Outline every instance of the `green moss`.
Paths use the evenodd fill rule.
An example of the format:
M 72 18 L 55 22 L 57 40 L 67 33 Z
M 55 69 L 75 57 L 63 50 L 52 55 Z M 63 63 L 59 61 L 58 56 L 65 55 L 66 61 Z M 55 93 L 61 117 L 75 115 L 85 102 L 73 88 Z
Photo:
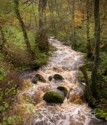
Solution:
M 52 81 L 53 77 L 51 76 L 49 76 L 48 80 L 49 78 L 49 81 Z
M 48 103 L 63 103 L 64 99 L 64 95 L 56 91 L 52 90 L 50 91 L 48 91 L 48 92 L 44 94 L 43 100 L 44 100 Z
M 51 45 L 50 43 L 49 46 L 49 51 L 54 52 L 52 51 L 57 51 L 57 48 L 56 47 Z
M 11 125 L 20 123 L 22 119 L 20 115 L 16 114 L 17 115 L 9 116 L 5 116 L 3 117 L 3 121 L 0 125 Z
M 5 78 L 8 73 L 8 71 L 5 71 L 4 67 L 0 65 L 0 81 L 1 81 Z
M 104 99 L 107 99 L 107 88 L 104 88 L 102 91 L 102 95 Z
M 64 79 L 60 74 L 56 74 L 52 77 L 56 80 L 64 80 Z
M 64 93 L 64 96 L 66 96 L 68 92 L 66 88 L 62 86 L 58 86 L 60 87 L 57 87 L 57 89 Z
M 97 108 L 99 109 L 95 109 L 95 113 L 96 117 L 107 121 L 107 112 L 103 111 L 104 110 Z
M 85 82 L 84 78 L 82 73 L 79 73 L 78 78 L 79 82 Z
M 47 55 L 44 53 L 37 53 L 36 58 L 35 56 L 34 64 L 40 66 L 45 65 L 48 59 L 48 55 Z
M 35 53 L 34 51 L 35 55 L 35 58 L 33 62 L 33 64 L 40 67 L 41 66 L 46 64 L 48 59 L 51 55 L 40 51 L 37 46 L 36 44 Z

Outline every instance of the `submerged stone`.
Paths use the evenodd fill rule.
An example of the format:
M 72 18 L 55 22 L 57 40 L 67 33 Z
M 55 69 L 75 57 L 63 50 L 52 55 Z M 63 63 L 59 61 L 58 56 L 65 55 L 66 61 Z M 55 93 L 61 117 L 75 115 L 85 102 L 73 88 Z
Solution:
M 39 81 L 44 82 L 46 82 L 45 78 L 40 74 L 36 74 L 36 78 L 37 77 Z
M 53 67 L 54 72 L 55 71 L 58 71 L 58 67 Z
M 58 86 L 57 89 L 64 93 L 64 96 L 67 96 L 68 90 L 63 86 Z
M 32 80 L 32 83 L 37 84 L 38 80 L 37 76 L 36 78 L 35 76 Z
M 34 78 L 32 79 L 32 83 L 37 84 L 38 81 L 45 82 L 46 82 L 45 78 L 40 74 L 36 74 Z
M 54 74 L 53 78 L 56 80 L 64 80 L 64 78 L 59 74 Z
M 49 78 L 49 81 L 52 81 L 53 77 L 51 76 L 49 76 L 48 80 Z
M 63 93 L 57 90 L 52 90 L 48 91 L 48 92 L 44 94 L 43 99 L 44 100 L 48 103 L 63 103 L 64 99 L 65 98 Z

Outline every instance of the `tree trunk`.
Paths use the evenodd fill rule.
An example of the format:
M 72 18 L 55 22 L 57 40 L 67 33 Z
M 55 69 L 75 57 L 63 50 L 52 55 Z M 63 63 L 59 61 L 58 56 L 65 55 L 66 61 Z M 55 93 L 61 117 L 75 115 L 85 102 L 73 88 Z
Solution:
M 26 45 L 26 46 L 29 52 L 30 51 L 31 53 L 31 48 L 30 44 L 26 30 L 26 28 L 24 23 L 21 17 L 19 10 L 19 0 L 14 0 L 15 7 L 15 11 L 17 18 L 19 21 L 23 34 Z
M 1 39 L 2 37 L 2 43 L 0 45 L 0 51 L 3 52 L 5 44 L 7 41 L 5 37 L 4 33 L 2 29 L 2 27 L 0 27 Z
M 97 89 L 98 75 L 97 77 L 98 73 L 99 59 L 99 53 L 100 39 L 100 21 L 99 6 L 99 0 L 95 0 L 94 3 L 94 11 L 95 25 L 95 50 L 94 61 L 94 65 L 92 73 L 92 91 L 93 97 L 97 97 Z
M 48 52 L 49 48 L 48 39 L 47 33 L 46 22 L 46 11 L 45 13 L 46 10 L 47 0 L 39 0 L 38 10 L 39 14 L 39 27 L 36 39 L 36 42 L 38 46 L 40 51 L 47 52 Z
M 81 13 L 82 11 L 81 4 L 81 0 L 78 0 L 78 4 L 79 8 L 78 8 Z
M 91 1 L 87 0 L 86 0 L 86 4 L 87 14 L 87 58 L 91 58 L 92 57 L 92 53 L 90 39 L 90 7 L 89 2 Z
M 75 34 L 75 0 L 72 0 L 72 48 L 74 49 L 76 45 Z
M 74 49 L 76 45 L 75 32 L 75 0 L 67 0 L 70 12 L 72 13 L 72 37 L 71 48 Z M 71 7 L 72 4 L 72 9 Z

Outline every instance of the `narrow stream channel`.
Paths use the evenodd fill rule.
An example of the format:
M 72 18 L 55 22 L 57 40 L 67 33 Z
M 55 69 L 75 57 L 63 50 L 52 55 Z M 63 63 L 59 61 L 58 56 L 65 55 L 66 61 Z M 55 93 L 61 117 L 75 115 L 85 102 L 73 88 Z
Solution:
M 41 67 L 38 71 L 34 71 L 23 75 L 24 76 L 21 77 L 26 78 L 23 83 L 24 88 L 22 92 L 20 92 L 18 96 L 18 100 L 17 107 L 27 107 L 22 109 L 26 117 L 23 117 L 24 125 L 94 125 L 95 123 L 92 122 L 92 119 L 96 120 L 95 119 L 94 115 L 92 114 L 92 110 L 86 103 L 82 97 L 83 97 L 84 93 L 84 89 L 85 85 L 81 85 L 78 81 L 79 67 L 83 65 L 84 61 L 84 56 L 82 53 L 71 50 L 71 48 L 64 45 L 60 42 L 52 38 L 49 40 L 51 44 L 57 48 L 57 51 L 54 52 L 52 57 L 49 60 L 46 66 Z M 71 91 L 67 100 L 67 97 L 62 104 L 49 104 L 44 101 L 42 97 L 48 90 L 55 89 L 61 85 L 65 86 L 68 90 L 72 90 Z M 44 79 L 45 77 L 46 82 L 42 82 L 40 81 L 36 84 L 32 84 L 32 79 L 37 73 L 41 75 Z M 65 80 L 56 82 L 55 80 L 49 81 L 49 77 L 54 75 L 55 74 L 60 74 L 64 79 Z M 25 97 L 29 98 L 29 103 L 25 103 L 25 101 L 23 101 Z M 96 125 L 98 125 L 98 123 L 96 123 Z M 30 111 L 27 110 L 31 109 L 30 110 Z

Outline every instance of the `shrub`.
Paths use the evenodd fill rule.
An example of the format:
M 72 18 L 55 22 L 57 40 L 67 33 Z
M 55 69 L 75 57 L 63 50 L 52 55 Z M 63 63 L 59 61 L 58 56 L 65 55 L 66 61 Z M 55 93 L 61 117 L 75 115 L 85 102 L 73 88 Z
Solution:
M 14 71 L 10 73 L 1 81 L 0 82 L 0 120 L 1 122 L 4 116 L 6 114 L 4 113 L 9 114 L 5 112 L 8 112 L 8 109 L 10 109 L 12 105 L 15 100 L 15 98 L 19 88 L 20 88 L 21 84 L 20 86 L 20 81 L 16 72 Z
M 6 51 L 5 49 L 6 52 L 4 53 L 8 53 L 6 55 L 6 60 L 11 63 L 16 67 L 23 66 L 27 66 L 32 64 L 32 56 L 27 50 L 19 48 L 19 47 L 14 44 L 8 44 L 6 47 Z
M 47 61 L 49 56 L 44 53 L 38 52 L 36 54 L 35 52 L 35 57 L 34 64 L 40 66 L 45 65 Z
M 107 112 L 105 112 L 102 110 L 98 108 L 99 109 L 95 109 L 95 111 L 96 117 L 107 121 Z
M 4 76 L 5 78 L 7 74 L 7 70 L 6 72 L 3 67 L 0 67 L 0 80 L 1 82 L 4 78 Z

